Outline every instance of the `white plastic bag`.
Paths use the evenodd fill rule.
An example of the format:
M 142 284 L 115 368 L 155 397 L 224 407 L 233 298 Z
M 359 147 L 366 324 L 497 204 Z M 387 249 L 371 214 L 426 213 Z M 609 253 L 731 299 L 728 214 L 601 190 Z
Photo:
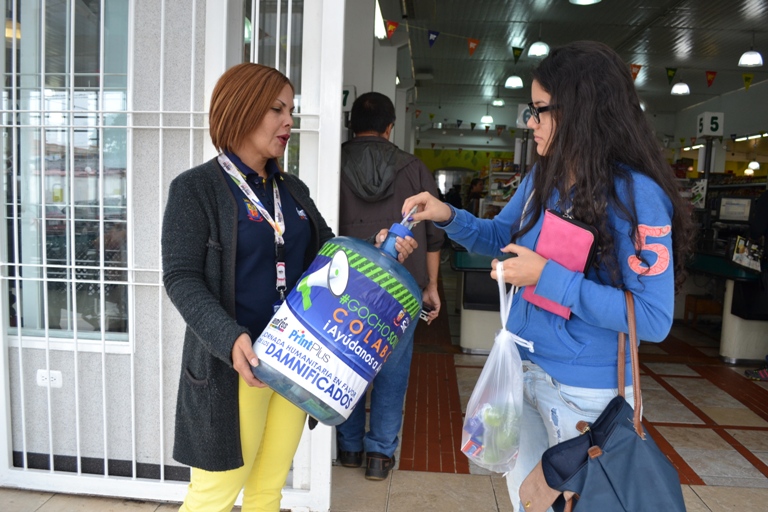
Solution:
M 468 403 L 463 427 L 461 451 L 473 462 L 479 466 L 495 472 L 506 473 L 514 467 L 519 449 L 520 422 L 523 408 L 523 369 L 516 342 L 533 350 L 532 344 L 506 330 L 506 322 L 515 288 L 507 296 L 501 270 L 497 266 L 497 272 L 501 303 L 500 309 L 502 328 L 496 335 L 494 344 L 473 391 Z

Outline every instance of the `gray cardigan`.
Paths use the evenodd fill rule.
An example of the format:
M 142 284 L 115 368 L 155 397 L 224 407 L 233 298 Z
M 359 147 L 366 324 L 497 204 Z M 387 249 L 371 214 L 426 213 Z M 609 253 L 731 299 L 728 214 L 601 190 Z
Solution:
M 162 243 L 163 281 L 168 295 L 186 323 L 180 380 L 177 400 L 173 456 L 178 462 L 210 471 L 229 470 L 243 466 L 239 427 L 238 400 L 238 373 L 232 368 L 231 351 L 237 337 L 248 330 L 235 322 L 235 275 L 237 232 L 237 204 L 217 161 L 214 159 L 181 174 L 172 181 L 163 220 Z M 311 222 L 311 239 L 304 261 L 304 270 L 312 262 L 322 244 L 334 236 L 311 199 L 306 185 L 293 175 L 282 173 L 284 184 L 299 206 L 304 209 Z

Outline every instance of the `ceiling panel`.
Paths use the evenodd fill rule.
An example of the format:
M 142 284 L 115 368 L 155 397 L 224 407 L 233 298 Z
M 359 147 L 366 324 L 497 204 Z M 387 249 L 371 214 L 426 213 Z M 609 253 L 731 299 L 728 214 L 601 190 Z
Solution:
M 540 37 L 552 47 L 577 40 L 590 39 L 603 42 L 616 49 L 625 61 L 643 65 L 636 82 L 639 94 L 650 110 L 660 113 L 671 113 L 731 91 L 744 91 L 743 72 L 754 73 L 753 84 L 768 79 L 766 67 L 746 70 L 737 66 L 740 55 L 750 47 L 754 33 L 756 50 L 768 51 L 768 0 L 605 0 L 593 6 L 575 6 L 563 0 L 379 0 L 384 18 L 400 22 L 398 29 L 408 31 L 410 59 L 401 59 L 398 71 L 401 78 L 410 78 L 413 70 L 418 76 L 431 75 L 428 79 L 416 79 L 417 105 L 485 105 L 497 94 L 506 77 L 514 71 L 523 76 L 527 88 L 517 91 L 501 90 L 501 97 L 526 101 L 530 94 L 528 72 L 539 60 L 526 57 L 527 48 Z M 690 96 L 676 97 L 670 95 L 671 86 L 665 72 L 668 67 L 678 69 L 676 78 L 688 82 L 692 92 Z M 473 55 L 469 55 L 467 37 L 481 41 Z M 524 53 L 515 65 L 512 49 L 516 46 L 524 48 Z M 706 71 L 716 71 L 717 75 L 711 87 L 706 82 Z M 438 38 L 430 48 L 428 30 L 441 32 Z M 408 16 L 403 18 L 403 4 Z

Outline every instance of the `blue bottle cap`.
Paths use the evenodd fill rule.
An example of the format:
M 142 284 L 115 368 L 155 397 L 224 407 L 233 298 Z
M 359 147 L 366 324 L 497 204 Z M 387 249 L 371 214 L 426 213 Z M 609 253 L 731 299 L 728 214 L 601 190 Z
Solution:
M 398 254 L 395 246 L 397 236 L 403 238 L 409 236 L 413 237 L 413 233 L 407 228 L 401 224 L 395 223 L 390 228 L 387 237 L 381 247 L 381 250 L 390 256 L 397 260 Z

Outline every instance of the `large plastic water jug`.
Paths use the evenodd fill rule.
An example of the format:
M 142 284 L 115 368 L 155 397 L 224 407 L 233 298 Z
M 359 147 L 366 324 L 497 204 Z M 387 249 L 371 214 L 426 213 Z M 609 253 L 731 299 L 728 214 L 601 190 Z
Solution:
M 413 335 L 422 305 L 421 291 L 412 276 L 397 260 L 394 242 L 396 236 L 412 236 L 410 231 L 399 224 L 394 224 L 381 250 L 368 243 L 350 237 L 336 237 L 324 244 L 317 256 L 252 346 L 261 364 L 253 369 L 254 376 L 325 425 L 337 425 L 346 420 L 360 399 L 364 397 L 366 389 L 401 340 Z

